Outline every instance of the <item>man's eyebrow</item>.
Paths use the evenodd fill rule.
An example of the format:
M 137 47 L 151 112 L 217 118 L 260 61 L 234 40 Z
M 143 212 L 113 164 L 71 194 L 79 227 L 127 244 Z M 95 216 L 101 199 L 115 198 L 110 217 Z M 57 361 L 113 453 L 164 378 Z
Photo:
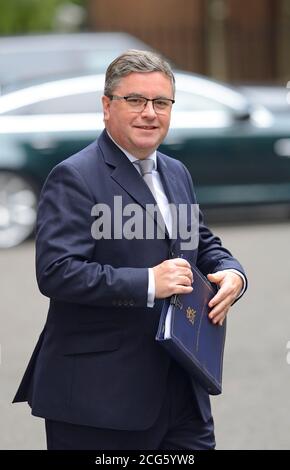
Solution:
M 125 95 L 128 96 L 129 96 L 132 97 L 130 96 L 135 97 L 146 97 L 144 95 L 137 93 L 131 92 L 133 93 L 129 93 Z
M 136 93 L 129 93 L 125 96 L 132 97 L 139 97 L 148 98 L 142 94 Z M 156 97 L 151 99 L 157 100 L 160 99 L 167 99 L 165 100 L 172 99 L 161 95 L 159 95 Z

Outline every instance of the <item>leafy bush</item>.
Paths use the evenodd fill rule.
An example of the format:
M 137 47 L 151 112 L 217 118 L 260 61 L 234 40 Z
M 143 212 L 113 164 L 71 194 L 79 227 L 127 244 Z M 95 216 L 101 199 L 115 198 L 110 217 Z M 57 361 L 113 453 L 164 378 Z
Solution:
M 54 26 L 55 16 L 58 7 L 63 4 L 69 3 L 73 3 L 84 6 L 86 2 L 85 0 L 59 0 L 0 0 L 0 34 L 3 35 L 20 34 L 30 32 L 43 32 L 52 31 Z

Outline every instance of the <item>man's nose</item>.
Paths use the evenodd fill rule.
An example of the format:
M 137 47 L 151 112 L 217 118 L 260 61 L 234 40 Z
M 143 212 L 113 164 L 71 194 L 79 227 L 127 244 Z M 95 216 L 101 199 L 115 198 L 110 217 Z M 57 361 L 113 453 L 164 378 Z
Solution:
M 143 115 L 150 117 L 155 118 L 156 114 L 153 104 L 153 101 L 147 101 L 147 102 L 142 112 L 142 116 Z

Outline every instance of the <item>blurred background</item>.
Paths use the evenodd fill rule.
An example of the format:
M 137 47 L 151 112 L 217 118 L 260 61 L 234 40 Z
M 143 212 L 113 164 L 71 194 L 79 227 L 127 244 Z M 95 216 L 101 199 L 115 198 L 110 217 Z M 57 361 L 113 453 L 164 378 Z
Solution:
M 0 35 L 88 31 L 123 31 L 137 37 L 170 58 L 179 68 L 235 82 L 278 83 L 284 85 L 289 78 L 290 5 L 288 0 L 243 0 L 166 0 L 158 2 L 151 0 L 137 3 L 131 0 L 45 0 L 41 2 L 37 0 L 1 0 Z
M 234 306 L 229 318 L 224 370 L 224 394 L 212 400 L 216 425 L 217 449 L 290 449 L 289 417 L 290 373 L 287 354 L 290 349 L 290 258 L 289 253 L 290 231 L 290 0 L 170 0 L 138 2 L 131 0 L 0 0 L 0 211 L 1 327 L 0 332 L 1 420 L 0 449 L 45 449 L 43 420 L 31 417 L 28 406 L 11 402 L 45 320 L 48 301 L 38 292 L 34 272 L 34 229 L 39 192 L 52 167 L 96 139 L 103 128 L 100 99 L 102 94 L 106 67 L 116 56 L 129 48 L 157 50 L 170 61 L 175 71 L 177 90 L 170 131 L 160 150 L 184 162 L 191 172 L 199 200 L 208 224 L 245 267 L 249 277 L 249 290 L 243 299 Z

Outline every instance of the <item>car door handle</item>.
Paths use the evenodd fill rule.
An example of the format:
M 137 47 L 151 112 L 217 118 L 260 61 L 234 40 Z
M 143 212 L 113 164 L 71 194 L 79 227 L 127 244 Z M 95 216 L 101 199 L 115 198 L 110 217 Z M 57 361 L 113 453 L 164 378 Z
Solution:
M 274 144 L 274 151 L 278 156 L 283 157 L 290 158 L 290 138 L 285 138 L 281 139 L 278 139 Z

